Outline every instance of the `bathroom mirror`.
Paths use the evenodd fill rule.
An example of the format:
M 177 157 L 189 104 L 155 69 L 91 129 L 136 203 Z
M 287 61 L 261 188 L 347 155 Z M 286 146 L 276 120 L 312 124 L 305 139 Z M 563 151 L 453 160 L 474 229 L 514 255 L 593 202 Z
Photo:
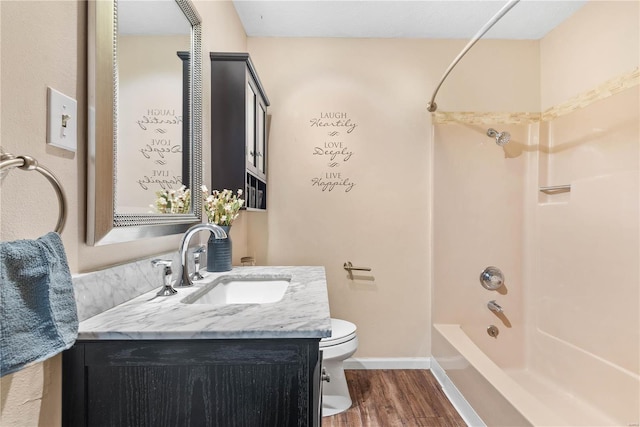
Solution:
M 97 0 L 88 2 L 88 97 L 87 244 L 99 245 L 181 233 L 194 224 L 201 222 L 202 146 L 201 19 L 190 0 Z M 193 192 L 189 205 L 169 211 L 158 204 L 158 191 L 177 191 L 183 186 Z

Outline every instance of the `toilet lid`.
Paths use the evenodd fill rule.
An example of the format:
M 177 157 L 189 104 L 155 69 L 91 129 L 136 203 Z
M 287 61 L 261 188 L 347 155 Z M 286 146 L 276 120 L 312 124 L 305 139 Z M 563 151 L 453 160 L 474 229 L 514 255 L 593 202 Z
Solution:
M 320 347 L 324 347 L 328 346 L 337 345 L 350 340 L 354 338 L 356 333 L 356 325 L 350 322 L 344 320 L 331 318 L 331 326 L 332 332 L 330 337 L 322 338 L 320 341 Z

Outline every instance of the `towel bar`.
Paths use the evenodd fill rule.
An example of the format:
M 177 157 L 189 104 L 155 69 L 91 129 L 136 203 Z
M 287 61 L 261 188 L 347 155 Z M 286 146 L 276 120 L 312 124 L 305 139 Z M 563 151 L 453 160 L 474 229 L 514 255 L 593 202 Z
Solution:
M 3 152 L 0 157 L 0 171 L 6 169 L 15 167 L 29 171 L 36 170 L 46 178 L 53 186 L 57 196 L 59 204 L 59 215 L 55 230 L 59 234 L 63 231 L 66 220 L 67 212 L 66 198 L 64 192 L 64 191 L 59 181 L 52 172 L 43 166 L 39 165 L 36 159 L 30 156 L 15 156 L 11 154 Z M 0 174 L 3 179 L 6 172 Z
M 349 272 L 349 276 L 352 281 L 353 279 L 353 270 L 364 271 L 371 271 L 371 268 L 367 267 L 356 267 L 349 261 L 348 261 L 344 263 L 343 268 Z

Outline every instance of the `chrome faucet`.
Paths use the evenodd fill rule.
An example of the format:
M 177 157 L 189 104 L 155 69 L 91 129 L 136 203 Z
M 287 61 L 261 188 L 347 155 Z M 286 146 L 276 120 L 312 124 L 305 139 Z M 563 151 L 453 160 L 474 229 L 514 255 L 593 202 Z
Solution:
M 495 300 L 492 300 L 487 303 L 487 307 L 492 311 L 496 313 L 502 313 L 503 311 L 502 307 L 498 304 L 497 304 Z
M 182 267 L 182 278 L 179 285 L 183 287 L 192 286 L 193 283 L 188 272 L 187 263 L 187 256 L 189 244 L 192 237 L 199 231 L 206 230 L 213 234 L 216 239 L 222 239 L 227 237 L 227 235 L 223 229 L 217 225 L 209 223 L 201 223 L 193 226 L 186 231 L 181 242 L 179 250 Z

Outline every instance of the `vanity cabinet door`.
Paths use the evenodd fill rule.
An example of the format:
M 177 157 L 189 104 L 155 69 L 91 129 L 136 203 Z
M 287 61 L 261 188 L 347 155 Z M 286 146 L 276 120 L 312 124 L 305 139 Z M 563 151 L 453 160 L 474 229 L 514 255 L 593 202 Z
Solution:
M 313 384 L 312 390 L 315 394 L 313 396 L 314 407 L 313 409 L 315 418 L 314 421 L 314 426 L 321 426 L 322 422 L 322 407 L 323 401 L 322 397 L 323 387 L 323 383 L 325 380 L 325 374 L 322 363 L 323 357 L 322 351 L 319 351 L 319 355 L 315 370 L 314 369 Z
M 266 209 L 267 201 L 267 110 L 269 102 L 249 55 L 245 53 L 219 53 L 211 52 L 210 56 L 211 62 L 211 165 L 212 189 L 245 190 L 246 209 Z
M 138 426 L 161 427 L 165 426 L 278 427 L 307 427 L 319 425 L 318 409 L 315 404 L 318 390 L 315 386 L 319 369 L 319 339 L 301 339 L 279 340 L 262 340 L 112 341 L 79 342 L 71 349 L 63 353 L 63 426 L 97 427 L 102 426 Z

